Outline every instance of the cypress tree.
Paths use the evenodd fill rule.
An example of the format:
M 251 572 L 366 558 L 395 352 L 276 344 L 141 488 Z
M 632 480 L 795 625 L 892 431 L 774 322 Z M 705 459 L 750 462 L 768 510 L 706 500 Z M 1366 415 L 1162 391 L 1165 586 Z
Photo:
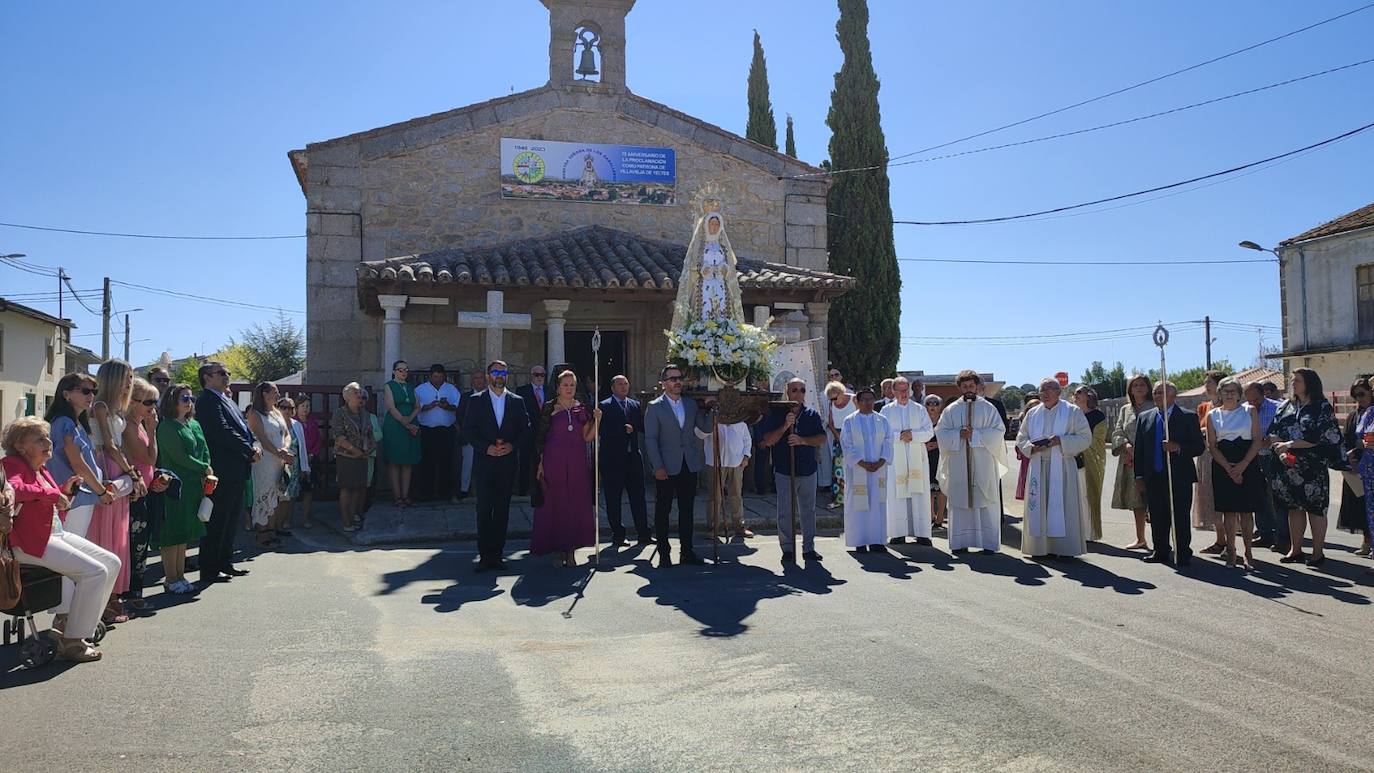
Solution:
M 765 57 L 758 32 L 754 30 L 753 55 L 748 77 L 747 101 L 749 114 L 745 134 L 747 139 L 777 150 L 776 125 L 769 95 L 769 89 Z
M 874 70 L 867 30 L 869 14 L 866 0 L 838 0 L 840 12 L 836 33 L 844 58 L 840 71 L 835 75 L 827 124 L 833 130 L 829 145 L 830 162 L 835 170 L 876 167 L 869 170 L 835 173 L 828 197 L 829 270 L 856 278 L 856 287 L 834 302 L 828 318 L 828 347 L 833 365 L 858 384 L 873 384 L 895 372 L 900 346 L 900 278 L 895 252 L 885 138 L 881 127 L 878 98 L 879 82 Z
M 785 142 L 785 153 L 791 157 L 796 158 L 797 154 L 794 134 L 793 117 L 788 113 L 786 117 Z

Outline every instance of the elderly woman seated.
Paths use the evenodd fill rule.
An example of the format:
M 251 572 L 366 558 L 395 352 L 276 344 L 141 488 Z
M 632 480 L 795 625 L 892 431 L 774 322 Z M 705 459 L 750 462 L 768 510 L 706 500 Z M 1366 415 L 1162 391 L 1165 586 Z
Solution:
M 93 636 L 121 566 L 120 559 L 110 552 L 81 537 L 63 531 L 62 522 L 80 480 L 75 476 L 58 485 L 44 465 L 54 452 L 48 423 L 36 417 L 25 417 L 16 420 L 5 429 L 2 442 L 5 456 L 2 462 L 6 481 L 13 491 L 12 515 L 0 516 L 0 533 L 12 530 L 10 541 L 15 558 L 20 564 L 40 566 L 67 577 L 75 583 L 75 592 L 69 613 L 58 636 L 58 657 L 79 663 L 99 660 L 102 655 L 85 641 Z

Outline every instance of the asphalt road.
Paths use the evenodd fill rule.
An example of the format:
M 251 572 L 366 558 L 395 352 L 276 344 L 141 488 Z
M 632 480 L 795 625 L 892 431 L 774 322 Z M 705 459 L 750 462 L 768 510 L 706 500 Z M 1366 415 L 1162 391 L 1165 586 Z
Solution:
M 1338 535 L 1323 572 L 1278 565 L 1266 550 L 1261 569 L 1248 576 L 1203 558 L 1184 574 L 1104 545 L 1084 561 L 1035 563 L 1019 557 L 1017 525 L 1007 525 L 1004 554 L 952 559 L 944 543 L 882 555 L 848 555 L 837 539 L 821 539 L 824 564 L 782 571 L 776 540 L 762 537 L 728 549 L 725 565 L 655 570 L 638 551 L 606 555 L 600 571 L 555 569 L 539 558 L 519 557 L 502 576 L 471 574 L 469 545 L 361 550 L 319 531 L 292 541 L 287 552 L 251 556 L 251 574 L 181 602 L 154 595 L 157 612 L 111 631 L 100 664 L 17 669 L 14 646 L 0 649 L 0 730 L 7 771 L 78 769 L 197 771 L 284 770 L 1056 770 L 1353 770 L 1374 768 L 1374 668 L 1369 667 L 1371 581 L 1349 535 Z M 1129 542 L 1126 513 L 1109 514 L 1108 543 Z

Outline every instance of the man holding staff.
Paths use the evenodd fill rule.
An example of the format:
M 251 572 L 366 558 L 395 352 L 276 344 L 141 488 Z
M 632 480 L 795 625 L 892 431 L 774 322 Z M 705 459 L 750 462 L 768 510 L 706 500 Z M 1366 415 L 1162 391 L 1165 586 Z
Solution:
M 1144 561 L 1164 563 L 1170 560 L 1170 528 L 1172 523 L 1175 540 L 1174 556 L 1179 567 L 1189 566 L 1191 533 L 1190 517 L 1194 484 L 1198 481 L 1194 459 L 1204 451 L 1204 443 L 1196 413 L 1174 404 L 1178 389 L 1171 383 L 1162 381 L 1155 385 L 1153 397 L 1157 407 L 1140 413 L 1135 431 L 1134 466 L 1136 486 L 1147 498 L 1155 550 Z M 1170 477 L 1173 483 L 1170 497 Z
M 946 406 L 935 429 L 940 451 L 938 482 L 948 501 L 949 513 L 948 531 L 950 548 L 956 554 L 964 554 L 971 546 L 995 553 L 1000 547 L 1000 479 L 1007 469 L 1005 458 L 1004 424 L 995 407 L 977 393 L 982 380 L 975 370 L 964 370 L 957 375 L 956 384 L 964 399 Z
M 821 555 L 815 551 L 816 518 L 815 513 L 817 458 L 816 449 L 826 443 L 826 432 L 819 413 L 805 405 L 806 383 L 802 378 L 794 378 L 786 384 L 786 399 L 795 403 L 797 407 L 785 413 L 772 412 L 761 422 L 762 446 L 773 449 L 772 457 L 777 496 L 778 530 L 784 564 L 795 563 L 795 538 L 793 530 L 793 508 L 795 504 L 795 517 L 801 521 L 803 557 L 809 561 L 821 561 Z

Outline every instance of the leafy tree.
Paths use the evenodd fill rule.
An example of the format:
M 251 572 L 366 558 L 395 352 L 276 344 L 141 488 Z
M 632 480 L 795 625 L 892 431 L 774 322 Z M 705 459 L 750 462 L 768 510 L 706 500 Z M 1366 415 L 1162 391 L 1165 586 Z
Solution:
M 770 99 L 766 62 L 759 34 L 755 29 L 753 41 L 753 57 L 748 75 L 747 96 L 749 114 L 745 135 L 748 139 L 777 151 L 777 136 L 776 125 Z
M 1175 384 L 1180 393 L 1203 385 L 1205 378 L 1206 367 L 1200 365 L 1175 371 L 1170 369 L 1168 373 L 1169 381 Z M 1213 361 L 1212 369 L 1230 373 L 1237 371 L 1226 358 L 1222 358 Z M 1153 384 L 1159 381 L 1159 369 L 1148 370 L 1148 375 Z
M 794 132 L 794 124 L 792 116 L 789 113 L 786 117 L 785 140 L 785 153 L 796 159 L 797 155 Z
M 1082 384 L 1087 384 L 1095 389 L 1100 399 L 1108 399 L 1124 396 L 1127 380 L 1127 376 L 1123 364 L 1119 361 L 1110 369 L 1104 368 L 1102 361 L 1093 361 L 1092 365 L 1087 369 L 1079 379 Z
M 1001 400 L 1009 413 L 1020 411 L 1024 405 L 1026 395 L 1019 387 L 1013 386 L 1006 386 L 997 394 L 997 398 Z
M 303 333 L 285 314 L 279 314 L 277 319 L 265 326 L 257 324 L 240 331 L 241 341 L 231 341 L 229 354 L 242 356 L 243 364 L 242 369 L 229 368 L 236 376 L 249 381 L 273 380 L 296 373 L 305 366 L 305 342 Z
M 894 372 L 900 347 L 900 277 L 895 253 L 885 138 L 881 125 L 878 97 L 879 81 L 874 70 L 867 30 L 869 18 L 867 0 L 839 0 L 838 40 L 845 60 L 835 77 L 827 123 L 832 131 L 829 147 L 830 161 L 837 170 L 857 170 L 834 173 L 828 199 L 829 221 L 828 230 L 829 270 L 857 278 L 857 286 L 835 302 L 829 316 L 830 354 L 835 364 L 858 383 L 873 383 Z

